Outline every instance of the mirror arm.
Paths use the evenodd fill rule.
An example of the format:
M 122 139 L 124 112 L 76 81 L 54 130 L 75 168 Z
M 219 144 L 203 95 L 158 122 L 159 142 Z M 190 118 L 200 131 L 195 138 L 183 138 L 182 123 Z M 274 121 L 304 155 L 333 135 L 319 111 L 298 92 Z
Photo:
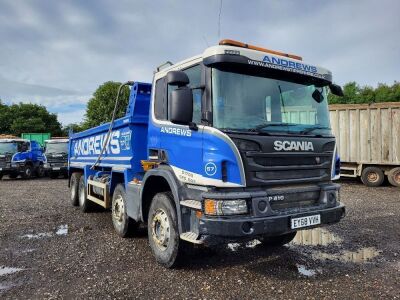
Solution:
M 190 122 L 189 125 L 189 129 L 193 130 L 194 131 L 198 131 L 198 127 L 196 123 L 192 122 Z

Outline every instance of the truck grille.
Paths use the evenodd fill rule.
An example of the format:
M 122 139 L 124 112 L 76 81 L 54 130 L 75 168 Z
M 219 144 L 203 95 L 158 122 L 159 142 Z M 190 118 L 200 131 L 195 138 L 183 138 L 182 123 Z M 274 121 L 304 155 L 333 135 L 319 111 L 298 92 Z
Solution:
M 282 200 L 275 201 L 271 200 L 270 205 L 272 210 L 282 210 L 296 208 L 301 208 L 318 205 L 319 203 L 320 191 L 319 189 L 315 191 L 313 191 L 300 193 L 286 194 L 284 199 Z
M 4 157 L 0 158 L 0 168 L 5 168 L 6 166 L 6 158 L 5 157 L 3 158 Z
M 335 146 L 335 139 L 332 137 L 323 138 L 318 137 L 314 138 L 306 137 L 283 137 L 261 136 L 246 136 L 232 135 L 233 140 L 238 148 L 245 168 L 246 182 L 246 186 L 269 186 L 289 184 L 313 183 L 331 180 L 331 176 L 332 158 Z M 274 143 L 278 140 L 288 140 L 298 142 L 306 141 L 312 143 L 313 147 L 313 151 L 290 150 L 284 151 L 278 151 L 274 149 Z M 243 141 L 247 141 L 251 143 L 253 150 L 249 151 L 243 147 Z M 259 150 L 254 150 L 257 148 L 255 144 L 259 144 Z

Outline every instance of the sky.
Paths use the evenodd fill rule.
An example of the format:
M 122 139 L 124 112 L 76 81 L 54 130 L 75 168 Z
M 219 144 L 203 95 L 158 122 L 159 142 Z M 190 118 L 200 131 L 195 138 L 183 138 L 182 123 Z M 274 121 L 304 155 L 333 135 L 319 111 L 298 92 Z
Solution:
M 31 0 L 0 0 L 0 98 L 5 103 L 31 102 L 46 106 L 49 111 L 57 114 L 60 122 L 64 125 L 83 121 L 87 102 L 99 85 L 107 81 L 125 81 L 129 80 L 151 82 L 155 68 L 166 61 L 176 62 L 201 53 L 209 46 L 217 44 L 220 39 L 229 38 L 272 49 L 300 55 L 307 62 L 332 70 L 334 82 L 342 85 L 353 80 L 362 85 L 376 86 L 379 82 L 390 84 L 400 79 L 400 0 L 330 1 L 261 0 L 235 1 L 222 0 L 184 1 L 125 1 L 85 0 L 77 1 Z

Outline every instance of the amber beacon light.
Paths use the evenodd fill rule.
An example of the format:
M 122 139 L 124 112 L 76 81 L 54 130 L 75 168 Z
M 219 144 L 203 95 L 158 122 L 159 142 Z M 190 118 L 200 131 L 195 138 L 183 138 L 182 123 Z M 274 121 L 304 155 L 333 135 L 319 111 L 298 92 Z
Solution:
M 287 57 L 298 60 L 302 60 L 302 57 L 293 54 L 289 54 L 277 51 L 264 48 L 248 44 L 233 40 L 229 39 L 224 39 L 219 42 L 219 45 L 232 46 L 251 49 L 264 52 L 276 55 Z

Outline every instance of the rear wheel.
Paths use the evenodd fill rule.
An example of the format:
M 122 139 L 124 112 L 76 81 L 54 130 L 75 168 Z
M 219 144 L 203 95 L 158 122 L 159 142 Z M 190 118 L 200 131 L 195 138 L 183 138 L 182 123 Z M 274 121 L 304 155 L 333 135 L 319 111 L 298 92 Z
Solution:
M 177 265 L 178 260 L 182 253 L 178 228 L 177 216 L 175 207 L 173 203 L 173 195 L 169 192 L 156 194 L 152 200 L 149 212 L 148 221 L 148 237 L 150 246 L 157 262 L 167 268 L 171 268 Z
M 94 204 L 89 200 L 87 198 L 87 190 L 84 178 L 85 177 L 81 176 L 79 182 L 79 205 L 81 209 L 84 213 L 90 212 Z
M 77 172 L 73 172 L 75 173 L 72 173 L 70 181 L 70 196 L 71 204 L 74 206 L 78 206 L 79 204 L 79 184 L 82 174 Z
M 390 170 L 388 174 L 388 180 L 391 185 L 398 187 L 400 187 L 400 167 L 398 167 Z
M 127 209 L 126 211 L 127 205 L 126 206 L 127 197 L 124 188 L 122 184 L 118 184 L 115 189 L 113 194 L 112 205 L 112 219 L 114 227 L 119 236 L 124 237 L 124 238 L 132 235 L 138 227 L 138 223 L 127 215 Z
M 292 232 L 282 235 L 276 236 L 264 237 L 260 238 L 260 242 L 265 246 L 277 247 L 282 246 L 292 241 L 295 237 L 297 232 Z
M 23 175 L 22 173 L 22 178 L 27 179 L 31 178 L 32 177 L 33 169 L 31 165 L 26 165 L 24 168 Z
M 372 187 L 377 187 L 381 185 L 383 183 L 384 179 L 384 174 L 382 170 L 380 168 L 376 167 L 367 167 L 362 171 L 361 178 L 362 182 L 367 186 Z

